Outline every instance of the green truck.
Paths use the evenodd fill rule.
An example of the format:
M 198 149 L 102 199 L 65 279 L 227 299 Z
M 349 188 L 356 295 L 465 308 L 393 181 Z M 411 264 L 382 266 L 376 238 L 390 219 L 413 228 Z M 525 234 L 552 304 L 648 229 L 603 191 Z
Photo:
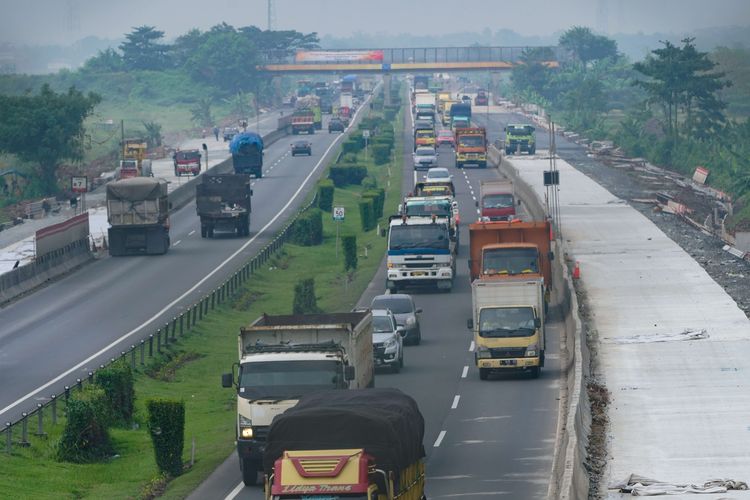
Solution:
M 527 124 L 508 124 L 505 128 L 505 152 L 507 156 L 519 152 L 526 152 L 529 154 L 535 154 L 536 149 L 535 132 L 535 127 Z

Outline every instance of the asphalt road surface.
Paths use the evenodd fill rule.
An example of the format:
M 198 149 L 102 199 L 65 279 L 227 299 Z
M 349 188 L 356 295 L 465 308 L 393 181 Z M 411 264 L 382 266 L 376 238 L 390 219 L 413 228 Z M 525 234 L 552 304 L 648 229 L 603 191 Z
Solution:
M 15 420 L 46 398 L 87 375 L 93 369 L 166 323 L 215 287 L 264 245 L 297 209 L 326 164 L 321 159 L 326 152 L 335 150 L 333 144 L 341 134 L 328 134 L 325 122 L 323 130 L 311 136 L 299 136 L 312 140 L 312 157 L 290 157 L 290 140 L 281 140 L 266 149 L 263 178 L 254 181 L 250 238 L 242 238 L 218 233 L 215 239 L 202 239 L 194 202 L 170 216 L 172 249 L 165 255 L 103 258 L 34 293 L 0 309 L 0 404 L 0 422 Z
M 466 328 L 466 321 L 471 315 L 471 297 L 468 270 L 468 224 L 477 218 L 474 194 L 478 194 L 480 180 L 498 178 L 496 169 L 455 169 L 453 152 L 445 146 L 440 150 L 440 165 L 449 168 L 454 176 L 461 219 L 461 236 L 456 279 L 451 293 L 415 289 L 407 290 L 424 311 L 421 317 L 422 344 L 405 348 L 405 365 L 400 373 L 376 372 L 376 387 L 396 387 L 415 398 L 426 421 L 425 448 L 427 452 L 427 495 L 429 499 L 454 497 L 528 499 L 545 497 L 550 481 L 558 412 L 558 401 L 561 378 L 559 359 L 559 340 L 562 330 L 560 318 L 552 316 L 547 326 L 546 365 L 539 380 L 523 374 L 498 375 L 481 382 L 473 361 L 472 333 Z M 189 498 L 246 499 L 263 499 L 262 487 L 243 487 L 237 459 L 233 453 Z M 403 193 L 409 192 L 413 185 L 410 125 L 403 160 L 404 176 Z M 384 263 L 361 300 L 360 305 L 369 305 L 371 297 L 384 291 Z

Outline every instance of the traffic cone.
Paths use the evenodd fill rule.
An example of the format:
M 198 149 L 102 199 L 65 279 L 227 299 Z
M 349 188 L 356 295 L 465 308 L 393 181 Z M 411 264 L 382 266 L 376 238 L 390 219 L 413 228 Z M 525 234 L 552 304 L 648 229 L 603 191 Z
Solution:
M 580 279 L 580 270 L 579 263 L 580 262 L 576 261 L 572 276 L 573 279 Z

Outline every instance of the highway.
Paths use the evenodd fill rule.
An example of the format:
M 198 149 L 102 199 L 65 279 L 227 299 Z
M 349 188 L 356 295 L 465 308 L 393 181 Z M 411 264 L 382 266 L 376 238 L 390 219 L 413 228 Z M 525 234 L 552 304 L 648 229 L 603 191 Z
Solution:
M 289 140 L 281 140 L 266 149 L 263 179 L 254 180 L 250 239 L 218 235 L 216 239 L 202 240 L 193 202 L 170 216 L 172 249 L 164 256 L 139 256 L 101 259 L 42 289 L 0 309 L 0 380 L 4 381 L 0 394 L 0 422 L 15 420 L 52 394 L 58 393 L 108 359 L 163 325 L 219 284 L 238 267 L 261 248 L 297 209 L 326 164 L 321 158 L 339 142 L 340 134 L 328 134 L 325 123 L 323 130 L 310 137 L 314 154 L 310 157 L 290 157 Z
M 480 180 L 498 177 L 495 168 L 456 170 L 451 149 L 443 146 L 440 151 L 440 165 L 449 168 L 454 176 L 461 219 L 461 237 L 456 279 L 451 294 L 416 289 L 408 290 L 423 311 L 421 316 L 422 344 L 406 348 L 404 369 L 398 374 L 376 373 L 376 387 L 396 387 L 415 398 L 426 421 L 425 447 L 427 455 L 427 495 L 428 499 L 457 497 L 486 498 L 545 498 L 549 484 L 555 443 L 560 382 L 559 341 L 563 325 L 553 315 L 547 327 L 547 362 L 540 379 L 531 379 L 525 374 L 497 375 L 486 381 L 480 381 L 473 360 L 472 336 L 465 323 L 471 315 L 471 297 L 468 270 L 468 223 L 475 221 L 477 214 L 473 192 L 478 194 Z M 233 453 L 189 498 L 261 499 L 262 487 L 246 487 L 242 484 L 237 458 Z M 411 157 L 411 127 L 409 122 L 405 138 L 407 146 L 403 159 L 404 176 L 403 193 L 411 191 L 413 184 Z M 368 306 L 372 297 L 384 292 L 384 263 L 360 301 L 360 306 Z

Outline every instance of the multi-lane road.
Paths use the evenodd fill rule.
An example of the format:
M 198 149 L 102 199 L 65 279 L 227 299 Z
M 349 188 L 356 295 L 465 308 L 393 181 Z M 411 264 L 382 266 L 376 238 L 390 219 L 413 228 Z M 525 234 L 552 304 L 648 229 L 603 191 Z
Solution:
M 440 166 L 448 167 L 454 176 L 461 219 L 462 233 L 456 279 L 452 293 L 441 293 L 415 289 L 410 291 L 423 312 L 421 316 L 422 344 L 405 348 L 405 365 L 399 374 L 376 373 L 376 386 L 398 388 L 415 398 L 426 421 L 425 447 L 427 454 L 427 497 L 431 499 L 460 497 L 483 498 L 545 498 L 550 482 L 555 443 L 560 382 L 559 341 L 562 326 L 554 316 L 548 326 L 547 363 L 539 380 L 520 374 L 498 376 L 486 381 L 480 381 L 473 360 L 472 336 L 465 323 L 471 315 L 471 297 L 468 270 L 468 224 L 477 218 L 475 203 L 481 180 L 498 178 L 495 168 L 455 170 L 453 152 L 445 146 L 440 151 Z M 190 498 L 258 499 L 263 497 L 261 487 L 243 487 L 237 460 L 233 453 Z M 411 124 L 409 119 L 405 134 L 406 147 L 402 163 L 404 172 L 403 193 L 410 192 L 413 186 L 411 155 Z M 384 264 L 359 302 L 366 307 L 374 295 L 384 292 Z

